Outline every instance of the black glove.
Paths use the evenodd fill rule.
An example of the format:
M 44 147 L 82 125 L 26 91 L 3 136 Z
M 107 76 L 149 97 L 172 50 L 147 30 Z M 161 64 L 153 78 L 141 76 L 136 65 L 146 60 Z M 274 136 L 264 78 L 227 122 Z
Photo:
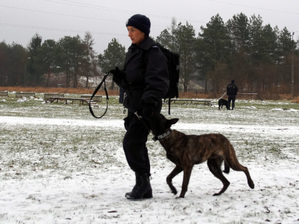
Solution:
M 113 81 L 117 83 L 120 83 L 123 77 L 123 73 L 117 66 L 115 69 L 108 71 L 113 74 Z
M 155 113 L 154 106 L 152 105 L 150 105 L 146 104 L 148 105 L 143 105 L 142 114 L 143 118 L 147 120 L 151 118 Z

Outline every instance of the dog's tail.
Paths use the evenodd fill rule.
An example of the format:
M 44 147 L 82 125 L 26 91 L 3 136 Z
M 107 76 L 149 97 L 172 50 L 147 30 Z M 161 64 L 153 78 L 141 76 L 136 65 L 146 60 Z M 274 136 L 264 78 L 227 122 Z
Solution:
M 230 168 L 227 162 L 225 160 L 224 164 L 224 168 L 223 172 L 228 174 L 230 172 Z

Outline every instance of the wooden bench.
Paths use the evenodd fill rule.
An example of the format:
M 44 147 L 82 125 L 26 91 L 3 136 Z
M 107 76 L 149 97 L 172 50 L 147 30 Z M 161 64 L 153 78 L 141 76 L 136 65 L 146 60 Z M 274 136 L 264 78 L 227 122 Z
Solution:
M 252 95 L 253 96 L 254 96 L 258 97 L 262 102 L 263 100 L 259 95 L 258 93 L 251 93 L 239 92 L 241 93 L 237 93 L 237 98 L 239 94 L 240 95 L 247 95 L 251 96 L 251 99 L 253 99 Z M 226 92 L 222 93 L 224 94 L 217 100 L 221 99 L 225 94 L 226 96 Z
M 58 103 L 60 101 L 65 101 L 65 104 L 68 104 L 70 102 L 73 104 L 74 101 L 79 101 L 80 105 L 81 104 L 87 103 L 88 104 L 90 100 L 89 99 L 81 98 L 64 97 L 63 97 L 50 97 L 48 101 L 51 103 L 55 101 Z
M 0 91 L 0 95 L 1 97 L 4 96 L 8 96 L 8 92 L 6 91 Z
M 244 95 L 257 96 L 262 102 L 263 100 L 259 95 L 258 93 L 257 93 L 238 93 L 238 95 Z M 251 96 L 251 98 L 252 98 L 252 97 Z
M 102 96 L 100 95 L 95 95 L 92 100 L 96 102 L 102 102 Z M 83 94 L 85 95 L 81 95 L 81 98 L 84 98 L 89 100 L 90 99 L 92 95 L 88 94 Z
M 196 104 L 203 103 L 205 105 L 212 106 L 212 104 L 211 100 L 199 99 L 170 99 L 171 102 L 176 103 L 176 102 L 181 103 L 185 103 Z M 169 99 L 165 100 L 168 101 L 168 100 Z
M 31 92 L 16 92 L 16 96 L 17 98 L 28 97 L 35 97 L 35 93 Z
M 62 93 L 46 93 L 45 92 L 44 97 L 45 102 L 49 102 L 50 98 L 59 97 L 64 97 L 64 94 Z

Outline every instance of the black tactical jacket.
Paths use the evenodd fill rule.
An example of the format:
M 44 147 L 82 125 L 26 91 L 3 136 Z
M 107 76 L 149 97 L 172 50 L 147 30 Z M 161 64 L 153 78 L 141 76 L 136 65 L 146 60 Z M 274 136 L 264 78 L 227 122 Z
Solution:
M 124 105 L 131 111 L 141 111 L 144 105 L 149 105 L 159 110 L 161 109 L 161 99 L 164 97 L 168 90 L 169 84 L 169 77 L 166 58 L 154 41 L 150 37 L 146 37 L 139 45 L 133 44 L 130 47 L 126 56 L 124 67 L 124 75 L 123 80 L 119 83 L 119 86 L 123 87 L 127 96 Z

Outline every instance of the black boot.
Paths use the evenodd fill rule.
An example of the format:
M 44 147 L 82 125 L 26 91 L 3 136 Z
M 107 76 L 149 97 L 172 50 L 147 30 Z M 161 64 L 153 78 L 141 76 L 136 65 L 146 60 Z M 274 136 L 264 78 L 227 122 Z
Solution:
M 125 194 L 125 197 L 128 197 L 126 196 L 132 194 L 132 192 L 137 191 L 137 187 L 138 189 L 140 185 L 141 187 L 141 181 L 138 174 L 136 172 L 135 175 L 135 185 L 132 190 L 131 192 L 128 192 Z
M 125 197 L 130 200 L 147 199 L 152 198 L 152 190 L 149 179 L 149 175 L 146 173 L 140 175 L 136 173 L 136 183 L 134 187 L 131 192 L 126 193 Z

